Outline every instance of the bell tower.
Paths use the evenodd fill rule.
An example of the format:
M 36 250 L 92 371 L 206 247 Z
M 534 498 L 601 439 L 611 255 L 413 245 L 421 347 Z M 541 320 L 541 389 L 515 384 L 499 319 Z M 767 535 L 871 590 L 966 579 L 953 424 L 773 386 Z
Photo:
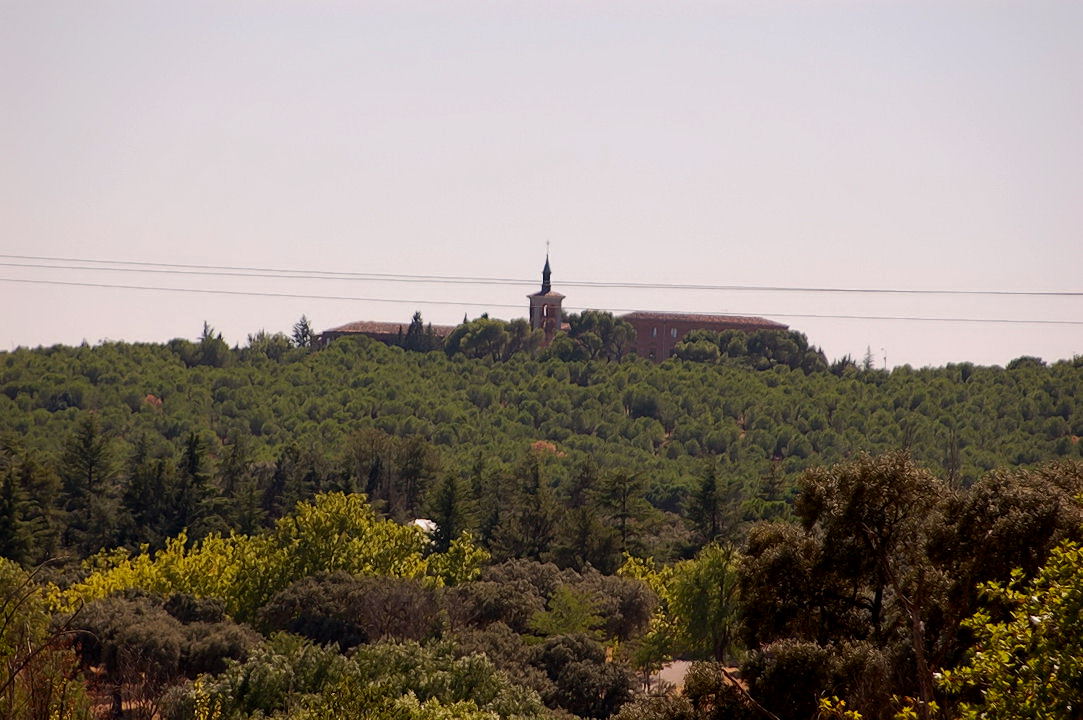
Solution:
M 545 343 L 549 344 L 561 327 L 561 303 L 565 296 L 551 289 L 551 272 L 548 251 L 542 273 L 542 283 L 540 292 L 528 295 L 530 324 L 532 329 L 543 329 L 545 336 Z

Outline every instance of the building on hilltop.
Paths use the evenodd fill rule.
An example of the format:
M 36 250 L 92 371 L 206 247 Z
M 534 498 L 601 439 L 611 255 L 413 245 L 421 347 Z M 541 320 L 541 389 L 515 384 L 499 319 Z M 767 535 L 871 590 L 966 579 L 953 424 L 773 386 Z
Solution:
M 716 314 L 637 311 L 618 316 L 633 327 L 636 333 L 635 350 L 639 356 L 658 362 L 670 357 L 678 343 L 690 332 L 697 330 L 715 331 L 736 330 L 750 333 L 763 330 L 774 331 L 787 331 L 789 326 L 765 318 Z M 528 310 L 531 329 L 543 329 L 545 346 L 551 343 L 558 332 L 569 327 L 562 321 L 562 301 L 566 296 L 552 289 L 550 264 L 548 254 L 542 272 L 542 282 L 540 291 L 527 296 L 529 303 Z M 321 334 L 319 340 L 322 346 L 341 336 L 362 335 L 390 345 L 402 345 L 407 328 L 403 323 L 359 321 L 328 330 Z M 428 325 L 432 335 L 441 340 L 451 334 L 455 327 Z
M 710 314 L 639 311 L 618 316 L 633 326 L 636 332 L 635 348 L 638 355 L 658 362 L 670 356 L 678 343 L 690 332 L 696 330 L 707 330 L 717 332 L 725 330 L 737 330 L 751 332 L 762 330 L 782 331 L 789 330 L 787 325 L 758 317 L 715 315 Z
M 319 344 L 323 346 L 340 337 L 363 335 L 389 345 L 403 345 L 410 323 L 404 323 L 369 321 L 357 321 L 324 331 L 319 337 Z M 430 330 L 435 337 L 442 340 L 454 330 L 455 326 L 427 325 L 426 330 Z

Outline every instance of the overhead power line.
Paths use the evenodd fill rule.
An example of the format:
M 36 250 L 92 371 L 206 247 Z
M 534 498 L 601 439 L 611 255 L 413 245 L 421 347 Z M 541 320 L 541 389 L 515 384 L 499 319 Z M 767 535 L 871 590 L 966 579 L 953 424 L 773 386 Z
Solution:
M 413 305 L 436 305 L 466 307 L 504 308 L 520 308 L 520 305 L 439 300 L 402 299 L 292 293 L 131 285 L 0 277 L 0 282 L 45 285 L 203 294 L 339 301 L 374 302 Z M 1015 324 L 1083 326 L 1083 321 L 1043 319 L 946 317 L 850 315 L 846 314 L 782 313 L 698 313 L 721 317 L 754 315 L 779 318 L 824 319 L 966 323 L 989 324 Z M 603 308 L 612 312 L 635 312 L 638 308 Z M 601 309 L 569 306 L 569 310 Z M 679 313 L 684 311 L 658 311 L 653 312 L 670 312 Z
M 530 279 L 469 276 L 352 272 L 311 269 L 295 270 L 283 268 L 170 263 L 6 254 L 0 254 L 0 258 L 28 261 L 44 261 L 52 264 L 0 262 L 0 266 L 45 269 L 155 273 L 189 275 L 344 281 L 355 280 L 407 283 L 434 283 L 532 286 L 538 281 Z M 618 282 L 561 280 L 560 285 L 569 287 L 680 290 L 776 292 L 799 293 L 940 295 L 982 296 L 1083 297 L 1083 291 L 1061 290 L 998 290 L 881 288 L 721 284 Z M 83 265 L 59 265 L 54 263 L 79 263 Z

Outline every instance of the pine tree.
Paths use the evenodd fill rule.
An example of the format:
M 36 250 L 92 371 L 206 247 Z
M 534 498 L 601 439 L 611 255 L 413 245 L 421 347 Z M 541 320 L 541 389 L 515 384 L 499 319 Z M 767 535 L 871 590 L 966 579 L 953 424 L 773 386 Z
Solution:
M 17 466 L 18 476 L 16 484 L 26 496 L 26 502 L 23 508 L 23 517 L 27 531 L 30 537 L 30 551 L 29 564 L 37 565 L 57 556 L 60 540 L 60 481 L 54 469 L 28 453 L 21 455 Z
M 100 427 L 97 415 L 88 412 L 83 417 L 78 428 L 68 442 L 60 462 L 60 472 L 63 482 L 63 508 L 65 515 L 65 527 L 62 538 L 65 545 L 76 549 L 79 555 L 84 557 L 116 542 L 117 506 L 115 479 L 116 473 L 111 443 Z
M 643 480 L 638 475 L 622 472 L 611 473 L 604 479 L 599 492 L 599 501 L 603 511 L 615 523 L 619 542 L 620 553 L 628 552 L 633 541 L 638 535 L 641 524 L 652 508 L 645 498 L 645 489 Z
M 302 315 L 299 321 L 295 323 L 292 329 L 292 340 L 297 347 L 304 348 L 308 348 L 312 347 L 315 337 L 313 330 L 309 321 L 305 315 Z
M 467 504 L 460 487 L 460 480 L 454 475 L 447 475 L 437 488 L 431 505 L 430 518 L 436 523 L 437 527 L 433 538 L 436 552 L 446 552 L 452 543 L 461 533 L 469 528 L 469 513 Z
M 24 565 L 30 560 L 31 546 L 31 537 L 24 517 L 26 498 L 17 485 L 15 469 L 9 466 L 0 471 L 0 557 L 8 558 Z
M 145 542 L 157 547 L 173 529 L 170 525 L 170 500 L 167 494 L 167 486 L 172 484 L 167 476 L 167 467 L 164 461 L 151 457 L 147 437 L 140 437 L 136 443 L 130 460 L 122 500 L 122 537 L 127 544 L 137 547 Z
M 504 559 L 513 557 L 539 560 L 548 559 L 556 528 L 556 508 L 551 489 L 542 477 L 540 461 L 537 455 L 531 454 L 520 468 L 513 496 L 508 508 L 500 517 L 500 523 L 495 529 L 493 535 L 493 553 Z
M 688 515 L 696 530 L 700 540 L 704 544 L 709 543 L 719 536 L 720 524 L 720 502 L 716 469 L 713 464 L 708 469 L 705 475 L 701 478 L 691 505 L 688 509 Z
M 186 440 L 185 446 L 177 466 L 175 483 L 172 490 L 173 520 L 173 534 L 186 528 L 189 532 L 191 538 L 199 538 L 223 524 L 219 512 L 221 508 L 220 498 L 211 482 L 205 446 L 201 438 L 194 432 L 190 432 Z

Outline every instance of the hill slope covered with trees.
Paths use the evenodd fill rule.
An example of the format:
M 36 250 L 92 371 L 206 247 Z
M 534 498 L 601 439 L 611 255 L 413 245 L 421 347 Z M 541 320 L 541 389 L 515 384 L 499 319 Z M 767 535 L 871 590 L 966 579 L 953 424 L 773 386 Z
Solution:
M 975 643 L 1002 637 L 984 626 L 1011 614 L 1009 591 L 983 606 L 980 583 L 1037 583 L 1053 548 L 1060 578 L 1080 536 L 1083 360 L 1046 364 L 1024 357 L 1005 368 L 968 365 L 886 371 L 827 362 L 797 334 L 747 339 L 697 334 L 660 365 L 622 355 L 620 327 L 590 318 L 547 350 L 523 334 L 514 350 L 463 352 L 517 332 L 494 321 L 468 323 L 447 351 L 416 352 L 347 337 L 319 350 L 264 332 L 231 349 L 207 327 L 200 341 L 24 349 L 0 354 L 0 541 L 2 596 L 27 622 L 4 625 L 5 713 L 46 712 L 53 716 L 318 717 L 353 713 L 380 718 L 602 717 L 688 719 L 774 715 L 794 719 L 857 708 L 865 717 L 888 718 L 896 709 L 946 717 L 978 707 L 994 667 L 969 659 Z M 637 680 L 675 655 L 700 660 L 682 698 L 636 696 Z M 431 538 L 404 523 L 420 516 L 437 522 Z M 745 679 L 736 685 L 726 667 L 738 664 Z M 816 705 L 831 694 L 850 704 Z M 890 696 L 916 698 L 906 710 Z

